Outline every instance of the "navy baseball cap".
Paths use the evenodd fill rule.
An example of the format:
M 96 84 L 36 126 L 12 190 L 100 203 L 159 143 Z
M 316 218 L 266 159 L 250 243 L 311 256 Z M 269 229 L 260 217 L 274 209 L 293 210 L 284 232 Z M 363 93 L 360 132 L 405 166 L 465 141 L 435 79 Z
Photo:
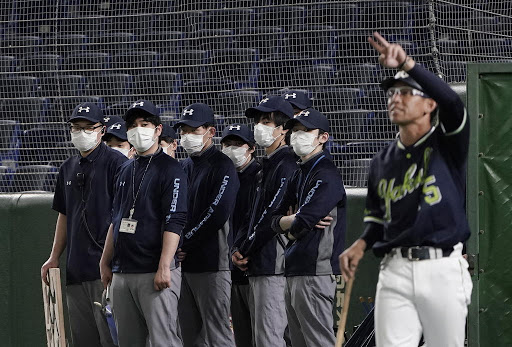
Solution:
M 84 119 L 90 121 L 94 123 L 100 123 L 105 124 L 103 111 L 95 104 L 90 102 L 86 102 L 76 106 L 69 121 L 72 121 L 80 119 Z
M 132 104 L 130 106 L 123 116 L 124 119 L 127 123 L 133 116 L 137 116 L 141 117 L 150 115 L 151 116 L 155 116 L 159 117 L 159 111 L 157 107 L 151 102 L 146 100 L 138 100 Z
M 203 103 L 196 103 L 188 106 L 183 110 L 181 119 L 173 126 L 175 130 L 184 125 L 196 128 L 203 125 L 207 123 L 211 124 L 215 124 L 214 119 L 214 114 L 212 109 L 207 105 Z
M 116 137 L 120 139 L 120 140 L 127 141 L 127 132 L 126 123 L 122 120 L 120 118 L 120 120 L 107 126 L 107 129 L 105 137 L 109 139 L 109 134 Z
M 425 92 L 423 88 L 406 72 L 404 71 L 398 71 L 400 72 L 396 73 L 394 77 L 391 77 L 384 80 L 380 82 L 380 87 L 385 91 L 392 87 L 396 82 L 402 82 L 414 88 L 423 92 Z M 426 97 L 430 97 L 429 96 L 425 94 Z
M 308 96 L 304 91 L 294 90 L 290 90 L 281 95 L 283 96 L 282 97 L 291 104 L 297 108 L 303 110 L 312 107 L 312 103 Z
M 168 137 L 174 140 L 175 139 L 177 138 L 175 130 L 169 125 L 167 124 L 163 124 L 162 130 L 161 137 Z
M 318 111 L 312 108 L 308 108 L 299 113 L 296 117 L 286 122 L 284 129 L 290 129 L 298 123 L 300 123 L 309 129 L 318 129 L 322 130 L 326 132 L 330 132 L 330 128 L 329 123 L 327 117 Z
M 248 118 L 254 118 L 261 112 L 268 113 L 276 111 L 280 111 L 281 112 L 290 118 L 293 118 L 294 114 L 294 110 L 290 103 L 286 101 L 283 97 L 279 96 L 269 96 L 261 100 L 258 106 L 249 108 L 245 112 L 245 116 Z
M 104 125 L 108 127 L 109 126 L 116 123 L 121 122 L 125 123 L 124 122 L 123 118 L 119 116 L 105 114 L 103 118 L 104 122 Z
M 236 124 L 229 125 L 225 127 L 222 133 L 221 143 L 226 137 L 231 136 L 235 136 L 240 138 L 247 143 L 249 143 L 254 144 L 255 142 L 254 138 L 253 133 L 249 128 L 249 127 L 243 124 L 235 123 Z

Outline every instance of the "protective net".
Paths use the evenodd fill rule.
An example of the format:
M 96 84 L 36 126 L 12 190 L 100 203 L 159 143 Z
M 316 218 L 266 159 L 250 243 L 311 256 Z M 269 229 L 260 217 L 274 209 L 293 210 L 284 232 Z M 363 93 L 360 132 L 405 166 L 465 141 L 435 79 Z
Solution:
M 364 186 L 370 158 L 394 137 L 397 130 L 387 119 L 385 94 L 378 89 L 378 81 L 394 73 L 377 65 L 377 56 L 365 39 L 376 29 L 390 41 L 400 42 L 410 55 L 449 82 L 464 82 L 466 62 L 512 61 L 512 10 L 508 1 L 396 1 L 198 0 L 140 1 L 74 0 L 46 1 L 0 1 L 0 192 L 40 190 L 52 191 L 59 165 L 69 156 L 77 153 L 71 144 L 67 121 L 74 107 L 84 101 L 97 102 L 108 116 L 122 115 L 131 103 L 140 98 L 149 99 L 159 106 L 164 123 L 174 124 L 184 107 L 194 102 L 205 102 L 215 110 L 218 134 L 227 125 L 235 122 L 248 123 L 243 112 L 267 94 L 281 94 L 293 89 L 305 90 L 313 101 L 313 106 L 330 117 L 332 132 L 328 147 L 342 173 L 346 185 Z M 185 153 L 179 149 L 178 156 L 183 159 Z

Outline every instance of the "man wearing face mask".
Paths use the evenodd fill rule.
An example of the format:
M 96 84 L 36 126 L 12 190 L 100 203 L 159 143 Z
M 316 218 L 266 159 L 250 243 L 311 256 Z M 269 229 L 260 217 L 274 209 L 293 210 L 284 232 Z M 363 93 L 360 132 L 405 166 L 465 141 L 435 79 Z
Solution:
M 162 124 L 162 133 L 159 138 L 160 145 L 165 153 L 170 156 L 174 158 L 176 158 L 175 153 L 178 145 L 177 140 L 176 132 L 175 131 L 172 127 L 167 124 Z
M 59 267 L 59 257 L 67 247 L 66 266 L 66 293 L 70 326 L 74 346 L 114 346 L 112 341 L 107 323 L 101 309 L 95 306 L 94 302 L 101 302 L 103 287 L 100 280 L 99 263 L 108 228 L 110 224 L 115 177 L 119 167 L 127 158 L 117 151 L 112 150 L 101 141 L 101 137 L 104 132 L 104 115 L 99 107 L 92 103 L 82 103 L 75 108 L 70 119 L 71 141 L 80 153 L 66 160 L 60 168 L 52 207 L 58 214 L 53 245 L 49 259 L 41 267 L 41 279 L 48 284 L 48 269 Z
M 212 141 L 215 132 L 213 111 L 205 104 L 197 103 L 186 107 L 183 111 L 181 119 L 174 125 L 175 129 L 180 128 L 181 145 L 190 157 L 181 163 L 189 179 L 189 194 L 187 222 L 184 229 L 181 250 L 178 256 L 182 261 L 183 272 L 182 293 L 179 304 L 180 324 L 184 346 L 196 346 L 227 347 L 234 346 L 233 335 L 230 328 L 229 317 L 231 281 L 229 255 L 229 248 L 232 243 L 232 236 L 230 232 L 230 217 L 233 211 L 239 187 L 239 180 L 234 166 L 231 160 L 216 148 Z
M 128 158 L 130 159 L 133 155 L 134 150 L 127 139 L 125 120 L 119 119 L 111 123 L 107 127 L 106 134 L 102 138 L 106 145 L 115 150 L 120 152 Z
M 293 117 L 293 107 L 280 96 L 271 96 L 262 100 L 258 106 L 246 110 L 246 117 L 254 119 L 255 125 L 254 136 L 257 143 L 264 148 L 266 155 L 263 159 L 263 166 L 261 178 L 258 183 L 257 192 L 253 206 L 251 210 L 250 223 L 246 233 L 239 233 L 232 249 L 232 262 L 242 270 L 248 270 L 250 289 L 250 307 L 255 346 L 285 347 L 286 316 L 284 300 L 284 250 L 286 243 L 286 239 L 280 235 L 276 236 L 271 227 L 271 214 L 281 199 L 289 178 L 297 168 L 296 157 L 287 144 L 287 130 L 283 129 L 284 124 Z
M 258 179 L 256 178 L 260 175 L 261 165 L 254 159 L 253 154 L 255 150 L 255 143 L 252 132 L 246 125 L 238 124 L 232 124 L 224 129 L 221 140 L 222 152 L 228 156 L 233 162 L 237 170 L 240 183 L 240 188 L 237 195 L 236 206 L 232 217 L 233 231 L 233 238 L 236 238 L 238 234 L 246 235 L 251 213 L 251 209 L 255 198 Z M 236 267 L 234 267 L 231 273 L 232 284 L 231 295 L 231 311 L 233 327 L 236 345 L 249 347 L 253 346 L 251 319 L 249 305 L 249 282 L 245 272 Z
M 295 118 L 286 123 L 285 128 L 292 130 L 291 144 L 295 153 L 300 157 L 299 168 L 293 175 L 287 187 L 283 198 L 273 213 L 272 227 L 276 233 L 287 236 L 291 242 L 285 251 L 285 267 L 286 287 L 285 294 L 287 315 L 292 345 L 299 347 L 333 346 L 335 342 L 332 310 L 334 299 L 336 283 L 334 275 L 339 275 L 338 257 L 343 250 L 346 224 L 346 195 L 340 174 L 324 147 L 329 137 L 329 123 L 326 117 L 315 109 L 310 108 L 303 111 Z M 288 215 L 289 206 L 299 206 L 294 214 Z
M 125 113 L 128 139 L 136 150 L 136 156 L 121 167 L 117 181 L 112 214 L 112 222 L 107 237 L 104 251 L 100 263 L 102 282 L 106 288 L 111 282 L 112 306 L 118 332 L 119 346 L 129 346 L 183 346 L 178 334 L 177 309 L 181 286 L 181 271 L 175 259 L 175 254 L 186 219 L 188 182 L 186 175 L 178 162 L 164 153 L 158 141 L 162 129 L 158 109 L 148 100 L 137 100 Z

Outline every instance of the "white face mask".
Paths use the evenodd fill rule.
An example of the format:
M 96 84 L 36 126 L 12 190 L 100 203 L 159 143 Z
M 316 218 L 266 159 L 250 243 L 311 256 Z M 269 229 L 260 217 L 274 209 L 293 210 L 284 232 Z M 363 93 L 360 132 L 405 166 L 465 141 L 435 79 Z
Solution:
M 237 169 L 246 163 L 248 159 L 248 156 L 246 156 L 247 150 L 247 148 L 243 147 L 234 146 L 230 146 L 222 149 L 222 152 L 231 159 Z
M 292 133 L 290 141 L 294 151 L 298 156 L 303 157 L 309 154 L 315 150 L 315 149 L 320 143 L 317 146 L 313 145 L 314 141 L 317 136 L 313 133 L 311 133 L 300 130 Z
M 130 149 L 130 148 L 113 147 L 110 147 L 114 150 L 121 152 L 124 156 L 128 157 L 128 156 Z
M 208 130 L 203 134 L 202 135 L 196 134 L 185 134 L 181 135 L 180 143 L 181 145 L 189 155 L 193 155 L 199 153 L 203 149 L 204 145 L 203 140 L 205 135 L 208 134 Z
M 274 129 L 278 128 L 265 125 L 259 123 L 255 125 L 254 130 L 254 137 L 257 144 L 265 148 L 270 147 L 274 142 L 277 138 L 273 136 Z
M 156 128 L 144 127 L 136 127 L 127 131 L 127 135 L 129 143 L 133 145 L 137 152 L 141 153 L 145 152 L 154 144 L 156 140 L 155 135 Z
M 86 134 L 85 132 L 81 131 L 77 133 L 71 133 L 71 141 L 76 148 L 81 152 L 86 152 L 92 149 L 99 142 L 98 137 L 98 132 L 95 131 L 91 134 Z

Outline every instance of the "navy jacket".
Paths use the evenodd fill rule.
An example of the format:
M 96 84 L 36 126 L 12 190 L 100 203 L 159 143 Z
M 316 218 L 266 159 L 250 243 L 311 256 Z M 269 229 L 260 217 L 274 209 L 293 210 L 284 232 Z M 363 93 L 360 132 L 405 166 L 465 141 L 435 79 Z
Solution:
M 289 179 L 297 168 L 296 156 L 289 146 L 283 146 L 269 156 L 263 159 L 262 178 L 258 188 L 251 214 L 250 223 L 248 231 L 245 235 L 240 234 L 235 243 L 233 250 L 239 250 L 244 257 L 248 256 L 250 257 L 248 274 L 251 276 L 284 274 L 284 250 L 287 240 L 281 235 L 276 235 L 271 226 L 271 218 L 274 211 L 284 195 Z
M 238 176 L 240 183 L 240 188 L 237 195 L 236 203 L 232 218 L 233 232 L 233 238 L 236 239 L 239 234 L 246 235 L 248 230 L 251 213 L 251 209 L 256 195 L 256 190 L 259 179 L 261 167 L 260 163 L 253 159 L 251 163 L 243 170 L 238 172 Z M 233 266 L 232 275 L 232 284 L 248 284 L 248 277 L 239 269 L 235 266 Z
M 340 274 L 338 258 L 344 249 L 344 244 L 346 225 L 346 195 L 340 174 L 327 151 L 323 151 L 301 164 L 298 169 L 291 178 L 283 198 L 273 214 L 273 227 L 276 232 L 281 233 L 279 221 L 288 211 L 291 206 L 298 206 L 295 219 L 288 231 L 296 240 L 290 242 L 285 252 L 285 276 L 320 275 Z M 329 214 L 333 219 L 330 226 L 324 229 L 315 228 L 316 223 Z
M 180 236 L 186 220 L 187 198 L 187 178 L 179 163 L 175 159 L 165 154 L 160 147 L 155 154 L 147 156 L 138 156 L 127 162 L 121 167 L 116 185 L 112 222 L 114 235 L 114 254 L 112 264 L 112 271 L 119 273 L 149 273 L 157 271 L 161 255 L 163 232 L 173 232 Z M 136 199 L 133 217 L 137 222 L 135 234 L 124 233 L 119 231 L 122 218 L 128 218 L 133 204 L 133 192 L 137 193 L 140 186 L 140 191 Z M 173 259 L 171 269 L 176 268 L 176 263 Z
M 125 156 L 102 143 L 84 159 L 80 154 L 69 158 L 60 167 L 52 209 L 67 216 L 67 239 L 66 280 L 67 284 L 76 284 L 86 281 L 96 280 L 100 278 L 99 265 L 107 232 L 111 222 L 111 213 L 116 175 L 120 165 L 127 160 Z
M 189 192 L 187 221 L 184 229 L 182 250 L 188 254 L 182 264 L 184 272 L 204 272 L 226 270 L 230 270 L 230 255 L 229 250 L 232 243 L 232 235 L 230 231 L 230 217 L 233 211 L 239 187 L 239 179 L 232 161 L 213 145 L 199 156 L 193 156 L 183 161 L 183 166 L 189 180 Z
M 469 121 L 463 103 L 454 91 L 443 81 L 417 64 L 409 73 L 439 105 L 439 125 L 434 127 L 413 145 L 405 147 L 399 138 L 378 153 L 372 161 L 369 173 L 365 220 L 366 228 L 362 237 L 367 243 L 367 250 L 372 246 L 376 255 L 381 256 L 398 246 L 432 246 L 445 249 L 449 249 L 457 243 L 466 241 L 470 234 L 465 212 L 465 169 L 468 151 L 469 137 Z

